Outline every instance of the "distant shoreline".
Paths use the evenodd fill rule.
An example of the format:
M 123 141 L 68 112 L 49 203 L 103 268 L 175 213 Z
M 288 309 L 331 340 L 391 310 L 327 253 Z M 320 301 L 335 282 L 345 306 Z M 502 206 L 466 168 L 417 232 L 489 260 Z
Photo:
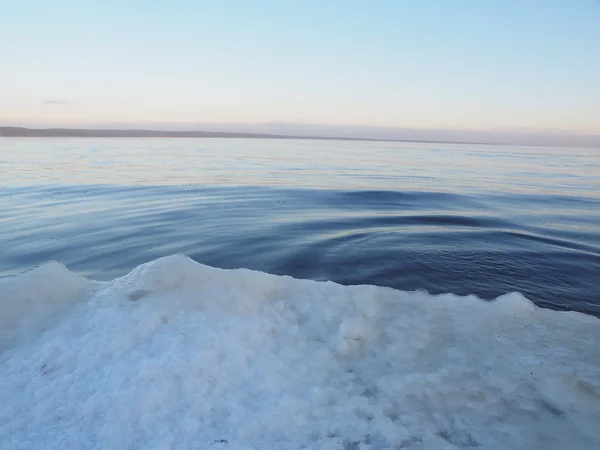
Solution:
M 298 140 L 325 140 L 371 142 L 396 142 L 419 143 L 440 143 L 486 145 L 504 145 L 502 144 L 489 144 L 481 142 L 425 140 L 395 139 L 364 138 L 318 136 L 304 136 L 249 133 L 218 132 L 200 131 L 175 131 L 153 130 L 142 130 L 132 129 L 128 130 L 110 129 L 84 129 L 58 128 L 36 129 L 20 127 L 0 127 L 0 137 L 51 138 L 69 138 L 73 137 L 82 138 L 232 138 Z

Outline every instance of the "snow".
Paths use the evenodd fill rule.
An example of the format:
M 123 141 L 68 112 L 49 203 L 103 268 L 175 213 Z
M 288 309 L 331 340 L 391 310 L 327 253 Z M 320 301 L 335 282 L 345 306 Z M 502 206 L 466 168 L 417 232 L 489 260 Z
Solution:
M 50 263 L 14 277 L 0 279 L 0 380 L 0 448 L 13 449 L 339 449 L 600 449 L 600 320 L 590 316 L 539 309 L 517 292 L 489 302 L 452 295 L 431 296 L 425 292 L 403 292 L 375 286 L 346 286 L 269 275 L 247 270 L 222 270 L 201 265 L 184 256 L 171 256 L 140 266 L 124 277 L 103 284 L 81 278 L 58 263 Z

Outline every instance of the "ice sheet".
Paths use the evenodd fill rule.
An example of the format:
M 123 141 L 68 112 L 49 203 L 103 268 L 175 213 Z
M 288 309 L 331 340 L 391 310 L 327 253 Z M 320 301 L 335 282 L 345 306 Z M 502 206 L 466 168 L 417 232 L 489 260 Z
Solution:
M 140 266 L 124 277 L 103 284 L 82 279 L 58 263 L 51 263 L 14 277 L 0 279 L 0 380 L 0 448 L 15 449 L 45 448 L 150 449 L 445 449 L 468 448 L 503 449 L 600 449 L 600 320 L 590 316 L 540 309 L 516 292 L 489 302 L 451 295 L 432 296 L 424 292 L 404 292 L 373 286 L 346 286 L 269 275 L 247 270 L 221 270 L 199 264 L 184 256 L 171 256 Z

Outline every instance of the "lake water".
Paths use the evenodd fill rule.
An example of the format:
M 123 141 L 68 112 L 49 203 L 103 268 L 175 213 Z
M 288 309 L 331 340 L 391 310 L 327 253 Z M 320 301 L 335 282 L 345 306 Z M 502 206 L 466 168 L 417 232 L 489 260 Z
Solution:
M 220 139 L 5 139 L 0 139 L 0 207 L 3 250 L 0 256 L 0 275 L 17 273 L 50 260 L 59 260 L 75 272 L 102 281 L 122 275 L 140 264 L 170 254 L 183 253 L 200 262 L 222 268 L 250 268 L 270 273 L 350 284 L 373 284 L 407 290 L 424 289 L 432 293 L 474 294 L 488 300 L 515 290 L 542 306 L 600 314 L 600 149 L 521 147 L 417 143 Z
M 345 450 L 402 448 L 407 450 L 492 449 L 597 450 L 600 446 L 600 348 L 600 254 L 600 149 L 329 141 L 206 139 L 0 139 L 0 447 L 13 450 L 81 448 L 90 449 L 334 449 Z

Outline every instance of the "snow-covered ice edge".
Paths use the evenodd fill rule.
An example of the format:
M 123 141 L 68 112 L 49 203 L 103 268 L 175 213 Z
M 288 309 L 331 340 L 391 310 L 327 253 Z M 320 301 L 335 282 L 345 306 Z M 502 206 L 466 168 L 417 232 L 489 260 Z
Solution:
M 542 310 L 516 292 L 487 303 L 473 296 L 430 295 L 425 292 L 404 292 L 376 286 L 349 286 L 283 277 L 247 270 L 223 270 L 201 265 L 180 254 L 141 265 L 124 277 L 101 283 L 81 278 L 59 263 L 49 263 L 19 275 L 0 279 L 0 380 L 0 448 L 15 449 L 46 448 L 182 449 L 193 448 L 263 449 L 454 449 L 458 448 L 513 449 L 600 449 L 600 320 L 580 313 Z

